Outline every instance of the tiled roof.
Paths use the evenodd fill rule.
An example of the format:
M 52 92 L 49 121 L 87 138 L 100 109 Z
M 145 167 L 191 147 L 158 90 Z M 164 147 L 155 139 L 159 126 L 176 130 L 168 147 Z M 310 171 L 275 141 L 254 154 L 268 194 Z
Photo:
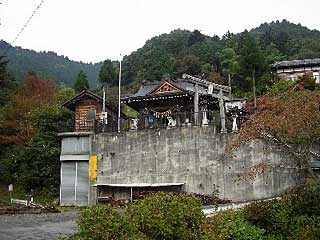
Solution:
M 144 82 L 140 88 L 137 93 L 130 97 L 139 97 L 146 96 L 166 81 L 184 91 L 189 92 L 195 92 L 194 84 L 191 83 L 186 81 L 183 79 L 179 79 L 175 80 L 169 80 L 150 82 Z M 200 86 L 199 87 L 199 93 L 202 94 L 202 93 L 206 93 L 206 89 L 204 87 Z
M 315 58 L 313 59 L 305 59 L 299 60 L 285 61 L 277 62 L 273 64 L 272 63 L 272 68 L 278 69 L 279 68 L 295 67 L 304 66 L 309 66 L 320 65 L 320 58 Z

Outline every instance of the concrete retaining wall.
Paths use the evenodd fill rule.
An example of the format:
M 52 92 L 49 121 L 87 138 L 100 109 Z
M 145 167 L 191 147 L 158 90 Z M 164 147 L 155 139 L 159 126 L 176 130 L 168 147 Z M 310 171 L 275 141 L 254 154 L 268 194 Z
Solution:
M 241 147 L 235 152 L 233 158 L 225 153 L 225 148 L 230 141 L 232 134 L 215 134 L 212 127 L 189 127 L 183 128 L 139 131 L 135 132 L 107 133 L 96 135 L 93 145 L 93 151 L 99 155 L 97 184 L 110 183 L 153 183 L 184 182 L 184 191 L 206 194 L 211 194 L 217 187 L 220 192 L 220 197 L 237 201 L 243 201 L 273 197 L 278 195 L 284 190 L 294 185 L 301 180 L 296 169 L 292 167 L 292 162 L 285 156 L 271 146 L 260 141 L 254 142 Z M 281 164 L 281 167 L 273 168 L 267 173 L 258 177 L 253 181 L 239 181 L 238 175 L 247 171 L 250 167 L 262 162 L 274 164 Z

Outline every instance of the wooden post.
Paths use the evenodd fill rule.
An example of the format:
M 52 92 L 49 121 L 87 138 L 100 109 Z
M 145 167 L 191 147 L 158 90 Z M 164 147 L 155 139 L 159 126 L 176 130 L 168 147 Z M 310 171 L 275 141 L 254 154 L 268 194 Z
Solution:
M 222 89 L 220 89 L 219 94 L 219 106 L 220 112 L 221 128 L 221 133 L 225 133 L 227 132 L 225 118 L 225 114 L 224 105 L 223 94 Z
M 195 85 L 194 105 L 194 125 L 198 126 L 196 125 L 198 125 L 198 120 L 199 104 L 199 87 L 197 82 Z

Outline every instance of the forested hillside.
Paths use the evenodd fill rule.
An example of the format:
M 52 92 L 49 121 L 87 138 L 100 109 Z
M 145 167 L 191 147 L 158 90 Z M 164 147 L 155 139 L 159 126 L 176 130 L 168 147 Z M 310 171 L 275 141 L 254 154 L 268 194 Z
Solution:
M 197 30 L 192 31 L 178 29 L 166 34 L 154 37 L 147 41 L 144 46 L 138 49 L 123 59 L 123 83 L 130 91 L 134 91 L 144 79 L 151 80 L 159 80 L 163 78 L 173 78 L 178 77 L 184 72 L 195 75 L 204 75 L 211 81 L 225 84 L 229 73 L 232 80 L 232 87 L 237 95 L 250 95 L 253 72 L 256 79 L 258 93 L 262 94 L 273 78 L 270 74 L 270 65 L 273 61 L 320 57 L 320 32 L 316 30 L 311 30 L 306 27 L 283 20 L 269 23 L 264 23 L 252 30 L 236 34 L 228 32 L 223 37 L 204 35 Z M 8 69 L 18 81 L 23 79 L 26 73 L 31 70 L 44 77 L 51 77 L 58 86 L 72 86 L 79 71 L 83 70 L 87 76 L 91 88 L 97 88 L 99 73 L 102 63 L 89 64 L 71 61 L 65 56 L 59 56 L 53 52 L 38 52 L 10 46 L 6 42 L 0 41 L 0 56 L 6 51 L 9 60 Z M 118 81 L 110 81 L 109 86 L 115 85 Z M 114 66 L 117 69 L 117 63 L 113 62 Z
M 8 71 L 13 75 L 15 79 L 19 81 L 23 79 L 28 71 L 33 71 L 40 75 L 44 77 L 52 78 L 58 86 L 72 86 L 79 71 L 82 70 L 85 72 L 88 77 L 88 80 L 91 87 L 96 87 L 98 80 L 98 76 L 102 63 L 94 63 L 96 64 L 88 63 L 76 62 L 71 60 L 66 56 L 60 56 L 53 52 L 37 52 L 32 50 L 24 49 L 18 47 L 14 47 L 4 41 L 0 41 L 0 56 L 5 55 L 9 61 L 8 66 Z
M 283 20 L 282 22 L 278 22 L 265 23 L 254 29 L 237 34 L 227 32 L 221 39 L 217 36 L 207 36 L 202 34 L 196 30 L 192 32 L 178 29 L 173 31 L 169 34 L 163 34 L 148 40 L 144 46 L 131 54 L 125 57 L 123 65 L 124 71 L 124 82 L 138 84 L 144 79 L 153 80 L 157 80 L 168 77 L 176 77 L 185 72 L 196 75 L 205 74 L 209 80 L 222 83 L 226 83 L 226 79 L 229 73 L 231 75 L 233 88 L 240 95 L 250 92 L 253 73 L 254 72 L 257 82 L 258 92 L 263 93 L 273 78 L 270 74 L 270 64 L 276 61 L 320 57 L 320 32 L 316 30 L 311 30 L 305 27 Z

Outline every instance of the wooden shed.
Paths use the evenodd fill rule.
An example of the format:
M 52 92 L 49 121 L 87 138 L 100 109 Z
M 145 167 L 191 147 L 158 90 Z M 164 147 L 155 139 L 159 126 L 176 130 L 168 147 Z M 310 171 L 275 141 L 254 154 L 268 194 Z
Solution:
M 95 122 L 101 122 L 103 121 L 102 117 L 103 99 L 99 96 L 88 89 L 84 89 L 77 95 L 68 101 L 63 104 L 63 106 L 75 112 L 75 131 L 93 131 L 95 126 Z M 108 116 L 109 125 L 114 124 L 117 120 L 117 109 L 115 109 L 107 102 L 105 102 L 105 111 Z

